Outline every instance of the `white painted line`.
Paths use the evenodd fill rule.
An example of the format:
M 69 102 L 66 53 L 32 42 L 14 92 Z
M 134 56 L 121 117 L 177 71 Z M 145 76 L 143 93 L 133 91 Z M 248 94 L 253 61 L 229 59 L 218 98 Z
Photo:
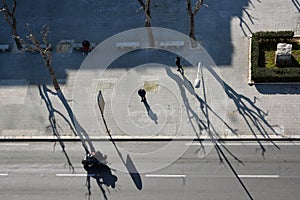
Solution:
M 274 143 L 268 142 L 261 142 L 262 145 L 267 146 L 275 146 L 273 145 L 275 144 L 279 146 L 299 146 L 300 144 L 299 142 L 289 142 L 291 143 L 285 142 L 280 142 L 274 141 Z M 256 146 L 260 144 L 257 142 L 240 142 L 232 143 L 224 142 L 223 144 L 227 146 Z M 193 143 L 185 143 L 186 146 L 201 146 L 201 144 L 200 142 L 198 142 Z M 213 143 L 211 142 L 202 142 L 202 145 L 205 146 L 213 145 Z M 220 144 L 219 141 L 218 144 Z
M 0 176 L 8 176 L 8 173 L 1 173 Z
M 279 175 L 237 175 L 241 178 L 279 178 Z
M 295 179 L 299 179 L 300 177 L 300 176 L 280 176 L 280 178 L 284 178 Z
M 185 175 L 165 175 L 151 174 L 146 174 L 145 177 L 152 178 L 184 178 L 187 176 Z
M 88 174 L 86 174 L 56 174 L 57 177 L 86 177 L 87 175 Z M 94 174 L 89 174 L 88 175 L 89 176 L 94 176 Z
M 0 146 L 29 146 L 29 143 L 0 143 Z

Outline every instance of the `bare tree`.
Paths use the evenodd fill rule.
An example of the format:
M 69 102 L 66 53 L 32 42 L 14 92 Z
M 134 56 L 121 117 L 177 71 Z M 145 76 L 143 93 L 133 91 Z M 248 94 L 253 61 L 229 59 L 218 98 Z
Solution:
M 47 37 L 49 33 L 49 26 L 45 25 L 42 28 L 41 34 L 42 36 L 42 40 L 46 47 L 42 47 L 40 42 L 35 36 L 29 24 L 27 24 L 27 28 L 29 32 L 29 34 L 27 37 L 32 44 L 27 44 L 26 50 L 28 50 L 34 52 L 39 52 L 43 59 L 46 67 L 48 70 L 52 80 L 53 85 L 56 91 L 60 90 L 60 87 L 58 82 L 54 71 L 52 65 L 52 60 L 51 45 L 48 43 L 47 38 Z
M 138 1 L 140 4 L 145 13 L 146 18 L 145 23 L 145 25 L 143 26 L 147 27 L 151 27 L 151 21 L 150 8 L 150 4 L 151 0 L 146 0 L 146 3 L 143 2 L 143 0 L 138 0 Z
M 197 45 L 195 34 L 195 23 L 194 18 L 197 13 L 198 13 L 199 9 L 203 6 L 204 2 L 204 0 L 197 0 L 196 5 L 194 9 L 192 9 L 191 0 L 186 0 L 188 14 L 190 18 L 190 29 L 189 36 L 191 39 L 191 43 L 192 47 L 196 47 Z
M 13 0 L 13 2 L 11 8 L 10 7 L 7 2 L 6 0 L 2 0 L 2 4 L 3 6 L 4 7 L 0 8 L 0 13 L 1 11 L 4 15 L 5 20 L 8 24 L 10 27 L 12 31 L 12 38 L 14 39 L 18 49 L 21 50 L 22 48 L 21 40 L 17 32 L 17 21 L 15 15 L 16 8 L 17 4 L 17 0 Z
M 150 6 L 151 0 L 146 0 L 146 3 L 143 2 L 143 0 L 138 0 L 139 4 L 140 2 L 141 7 L 144 11 L 146 18 L 144 26 L 147 28 L 148 35 L 149 41 L 150 46 L 153 47 L 155 46 L 154 38 L 153 33 L 151 29 L 151 21 Z

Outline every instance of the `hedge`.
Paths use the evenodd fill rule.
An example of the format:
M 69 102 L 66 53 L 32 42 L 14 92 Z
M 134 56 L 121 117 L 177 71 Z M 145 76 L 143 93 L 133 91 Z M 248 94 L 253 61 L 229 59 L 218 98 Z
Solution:
M 272 31 L 273 32 L 257 32 L 252 35 L 251 50 L 251 79 L 254 83 L 273 82 L 300 82 L 300 68 L 296 67 L 273 68 L 269 69 L 264 66 L 259 66 L 260 45 L 264 45 L 267 43 L 273 43 L 288 42 L 292 39 L 294 35 L 294 31 L 280 31 L 276 32 Z

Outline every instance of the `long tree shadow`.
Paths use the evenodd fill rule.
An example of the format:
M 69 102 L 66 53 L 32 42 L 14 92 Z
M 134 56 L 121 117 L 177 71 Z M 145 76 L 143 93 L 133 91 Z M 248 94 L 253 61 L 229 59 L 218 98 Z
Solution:
M 195 133 L 197 133 L 201 135 L 202 130 L 207 130 L 208 125 L 207 122 L 211 123 L 210 122 L 208 118 L 205 119 L 206 121 L 201 120 L 198 116 L 196 112 L 192 110 L 189 104 L 185 90 L 186 90 L 193 96 L 197 99 L 199 103 L 199 107 L 204 117 L 206 117 L 206 110 L 204 109 L 207 109 L 214 115 L 235 135 L 237 130 L 230 127 L 228 123 L 221 118 L 223 117 L 220 116 L 197 94 L 196 93 L 192 84 L 185 76 L 181 74 L 182 78 L 176 74 L 172 72 L 170 68 L 166 67 L 166 71 L 169 77 L 171 77 L 177 84 L 180 90 L 182 98 L 187 110 L 188 115 L 189 117 L 189 112 L 191 112 L 193 117 L 191 118 L 195 118 L 197 122 L 197 127 L 199 124 L 199 131 L 195 131 L 196 130 L 194 124 L 192 127 L 194 128 Z M 219 137 L 219 135 L 216 130 L 216 136 Z M 202 87 L 204 86 L 204 82 L 202 80 Z
M 180 90 L 186 110 L 188 116 L 193 115 L 189 119 L 191 125 L 196 135 L 205 154 L 205 149 L 202 143 L 200 138 L 204 131 L 207 133 L 211 139 L 211 141 L 215 144 L 220 136 L 215 128 L 212 124 L 209 118 L 208 113 L 210 112 L 218 118 L 232 133 L 236 134 L 237 130 L 232 128 L 207 104 L 206 100 L 204 100 L 196 93 L 191 82 L 182 74 L 182 79 L 176 74 L 171 71 L 170 68 L 166 68 L 167 74 L 174 80 L 175 80 Z M 202 120 L 194 110 L 190 106 L 185 90 L 186 90 L 200 102 L 199 108 L 201 109 L 201 113 L 205 120 Z M 244 163 L 231 153 L 224 145 L 224 144 L 219 142 L 220 145 L 224 147 L 224 148 L 234 159 L 243 164 Z M 220 159 L 221 164 L 223 162 L 222 158 L 219 153 L 218 149 L 216 149 Z M 201 75 L 203 89 L 205 88 L 205 84 L 202 76 Z M 204 89 L 204 98 L 206 99 L 206 94 Z M 192 119 L 194 119 L 195 123 L 192 122 Z M 198 130 L 195 128 L 198 127 Z M 212 131 L 211 133 L 210 128 Z
M 191 83 L 184 75 L 182 75 L 182 79 L 176 74 L 172 72 L 170 68 L 166 67 L 166 71 L 169 77 L 171 77 L 177 84 L 180 90 L 181 94 L 186 110 L 188 118 L 193 129 L 197 137 L 204 152 L 205 154 L 205 150 L 200 139 L 200 138 L 204 131 L 208 134 L 211 139 L 211 141 L 215 144 L 220 136 L 213 125 L 212 125 L 208 115 L 208 112 L 210 112 L 216 116 L 226 127 L 234 133 L 236 132 L 236 130 L 232 128 L 207 104 L 208 103 L 196 94 L 192 84 Z M 192 109 L 189 103 L 189 101 L 187 97 L 186 90 L 200 102 L 199 108 L 201 109 L 201 114 L 204 118 L 206 120 L 202 120 L 199 116 L 200 113 L 198 114 Z M 226 150 L 229 154 L 233 156 L 233 158 L 241 163 L 242 163 L 240 160 L 231 153 L 230 153 L 228 149 L 226 147 Z M 220 160 L 222 163 L 222 158 L 219 153 L 217 150 Z M 204 82 L 202 78 L 202 87 L 204 87 Z M 208 130 L 210 130 L 211 128 L 212 132 Z M 220 144 L 223 146 L 222 142 Z M 194 121 L 191 120 L 194 119 Z
M 252 100 L 248 97 L 238 93 L 224 81 L 220 78 L 220 77 L 211 67 L 207 66 L 206 67 L 206 68 L 214 77 L 221 86 L 223 86 L 226 94 L 233 102 L 237 108 L 237 112 L 242 116 L 246 124 L 255 138 L 262 150 L 263 157 L 266 150 L 259 138 L 258 135 L 260 135 L 264 138 L 269 140 L 272 144 L 279 149 L 281 149 L 271 140 L 270 139 L 270 133 L 274 134 L 278 136 L 279 134 L 275 131 L 274 127 L 276 127 L 279 125 L 271 125 L 265 118 L 268 114 L 269 113 L 264 111 L 256 105 L 256 99 Z
M 232 88 L 226 83 L 223 81 L 225 91 L 227 95 L 234 103 L 237 109 L 237 111 L 243 118 L 245 122 L 249 128 L 251 132 L 260 146 L 262 150 L 262 154 L 263 156 L 265 152 L 265 148 L 260 141 L 258 137 L 258 135 L 259 134 L 265 138 L 271 139 L 269 133 L 266 128 L 269 128 L 274 135 L 279 135 L 275 130 L 273 127 L 265 118 L 268 114 L 268 112 L 265 112 L 256 105 L 255 104 L 255 100 L 253 101 L 249 98 L 243 95 L 239 94 Z M 275 146 L 279 149 L 279 148 L 274 142 L 270 140 Z M 258 134 L 256 133 L 255 128 L 258 132 Z
M 55 114 L 56 113 L 61 117 L 64 119 L 64 120 L 69 126 L 72 132 L 76 135 L 76 133 L 72 126 L 70 121 L 60 112 L 54 108 L 49 96 L 48 93 L 54 94 L 53 92 L 46 87 L 46 85 L 38 85 L 39 94 L 46 105 L 47 109 L 49 113 L 48 119 L 50 123 L 50 125 L 52 129 L 53 135 L 57 138 L 60 145 L 62 149 L 62 151 L 66 158 L 70 169 L 74 172 L 74 168 L 68 155 L 65 149 L 65 146 L 63 140 L 62 140 L 58 129 L 58 125 L 56 121 Z M 54 146 L 55 148 L 56 143 L 55 141 Z
M 204 92 L 204 101 L 196 94 L 190 81 L 182 74 L 182 80 L 178 75 L 173 73 L 170 68 L 166 67 L 166 71 L 169 77 L 171 77 L 177 84 L 180 90 L 181 94 L 187 113 L 190 122 L 198 138 L 202 130 L 205 129 L 210 137 L 216 151 L 219 157 L 220 163 L 223 163 L 223 159 L 224 159 L 243 188 L 247 194 L 250 199 L 254 199 L 253 198 L 250 193 L 244 184 L 231 164 L 224 152 L 223 149 L 239 163 L 245 164 L 235 156 L 224 144 L 217 141 L 218 135 L 217 131 L 212 124 L 209 117 L 209 107 L 206 100 L 206 95 Z M 185 90 L 187 90 L 194 96 L 199 100 L 202 113 L 206 121 L 201 120 L 197 113 L 191 108 L 186 94 Z M 195 123 L 199 125 L 199 132 L 197 131 L 194 124 Z M 204 81 L 202 76 L 202 86 L 204 89 Z M 202 149 L 204 148 L 200 139 L 199 141 Z M 191 119 L 194 118 L 194 123 L 193 123 Z M 215 112 L 212 113 L 216 114 Z
M 49 114 L 49 119 L 50 123 L 53 133 L 57 138 L 60 144 L 67 159 L 68 163 L 70 167 L 74 172 L 74 168 L 65 150 L 65 146 L 57 128 L 58 126 L 55 117 L 55 112 L 64 119 L 71 129 L 75 136 L 79 136 L 81 142 L 86 154 L 85 158 L 82 162 L 84 168 L 87 172 L 87 180 L 86 184 L 88 191 L 89 199 L 91 194 L 91 190 L 90 177 L 93 177 L 96 181 L 105 199 L 107 199 L 106 192 L 102 186 L 103 184 L 107 186 L 106 189 L 109 191 L 108 187 L 110 186 L 115 189 L 115 182 L 117 181 L 117 177 L 111 173 L 111 169 L 107 164 L 106 156 L 105 156 L 98 151 L 97 152 L 88 134 L 85 130 L 79 123 L 73 113 L 73 112 L 68 103 L 68 100 L 64 97 L 63 93 L 60 89 L 55 92 L 51 90 L 45 85 L 39 85 L 38 87 L 41 97 L 44 101 L 47 107 Z M 70 120 L 59 111 L 54 108 L 49 95 L 50 94 L 58 97 L 66 110 L 69 116 Z M 103 155 L 102 160 L 100 154 Z
M 112 186 L 112 180 L 118 181 L 117 180 L 117 179 L 110 171 L 110 169 L 107 164 L 106 159 L 105 160 L 101 162 L 96 158 L 95 160 L 94 158 L 95 163 L 86 163 L 88 164 L 83 166 L 87 172 L 87 183 L 88 193 L 89 199 L 91 194 L 90 187 L 90 176 L 91 176 L 96 179 L 96 181 L 105 199 L 107 199 L 107 196 L 102 184 L 106 184 L 104 185 L 109 186 L 111 185 L 114 189 L 115 185 L 115 183 L 114 182 Z M 57 95 L 63 104 L 70 117 L 72 121 L 72 123 L 76 130 L 77 134 L 80 138 L 82 144 L 86 152 L 86 158 L 93 157 L 96 152 L 95 148 L 92 142 L 89 137 L 88 133 L 85 130 L 80 124 L 77 120 L 74 114 L 61 90 L 57 90 Z M 97 172 L 95 173 L 91 173 L 93 174 L 89 175 L 90 172 Z M 89 150 L 88 147 L 86 143 L 87 142 L 89 146 Z M 105 171 L 104 172 L 101 170 L 105 169 Z M 102 183 L 101 181 L 102 178 Z M 107 189 L 109 192 L 108 188 Z

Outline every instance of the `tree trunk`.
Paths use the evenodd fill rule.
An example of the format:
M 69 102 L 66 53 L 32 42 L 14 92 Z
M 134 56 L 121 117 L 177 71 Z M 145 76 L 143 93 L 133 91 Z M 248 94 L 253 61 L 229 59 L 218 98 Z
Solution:
M 191 43 L 191 45 L 193 48 L 197 47 L 197 44 L 195 36 L 195 26 L 194 28 L 195 24 L 194 19 L 194 14 L 192 13 L 190 13 L 190 31 L 189 35 Z
M 1 11 L 5 14 L 4 15 L 5 20 L 10 27 L 12 32 L 12 38 L 14 39 L 17 46 L 18 50 L 22 50 L 23 46 L 22 48 L 21 40 L 18 34 L 17 33 L 17 21 L 15 15 L 16 8 L 17 4 L 17 1 L 15 0 L 13 1 L 12 10 L 10 10 L 8 5 L 7 4 L 6 0 L 2 0 L 3 8 Z
M 13 34 L 12 36 L 15 41 L 15 42 L 17 46 L 18 50 L 22 50 L 23 47 L 22 46 L 20 38 L 17 32 L 17 22 L 15 16 L 13 16 L 12 19 L 13 21 L 11 29 L 12 27 L 12 34 Z
M 146 20 L 145 23 L 145 27 L 151 27 L 151 22 L 150 7 L 150 0 L 147 0 L 144 11 L 145 11 Z
M 22 50 L 23 47 L 22 46 L 21 41 L 19 37 L 19 36 L 14 34 L 13 37 L 17 46 L 18 50 Z
M 56 91 L 60 90 L 60 87 L 58 82 L 54 71 L 51 65 L 50 60 L 47 60 L 46 63 L 46 67 L 47 67 L 51 77 L 53 85 Z

